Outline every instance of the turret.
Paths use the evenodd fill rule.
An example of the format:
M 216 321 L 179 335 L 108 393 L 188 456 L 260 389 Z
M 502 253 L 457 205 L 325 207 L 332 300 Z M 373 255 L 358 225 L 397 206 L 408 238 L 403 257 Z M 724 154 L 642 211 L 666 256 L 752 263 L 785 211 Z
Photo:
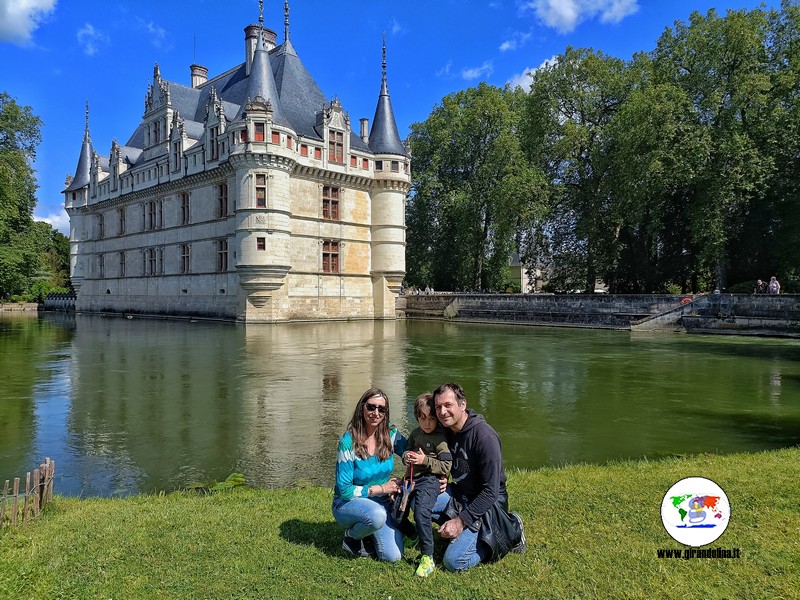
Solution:
M 65 196 L 65 208 L 70 217 L 70 275 L 73 287 L 78 294 L 84 276 L 84 265 L 78 259 L 80 243 L 87 239 L 86 235 L 87 217 L 81 214 L 77 209 L 86 206 L 88 202 L 91 176 L 91 168 L 94 153 L 89 131 L 89 109 L 87 100 L 85 114 L 85 129 L 77 167 L 74 177 L 68 178 L 66 187 L 63 192 Z
M 407 151 L 400 139 L 389 96 L 386 69 L 386 46 L 384 37 L 382 55 L 382 83 L 369 140 L 369 146 L 375 155 L 375 179 L 373 183 L 371 197 L 372 201 L 371 254 L 374 312 L 376 318 L 395 318 L 395 300 L 405 275 L 405 198 L 410 186 Z M 362 136 L 366 124 L 362 120 Z

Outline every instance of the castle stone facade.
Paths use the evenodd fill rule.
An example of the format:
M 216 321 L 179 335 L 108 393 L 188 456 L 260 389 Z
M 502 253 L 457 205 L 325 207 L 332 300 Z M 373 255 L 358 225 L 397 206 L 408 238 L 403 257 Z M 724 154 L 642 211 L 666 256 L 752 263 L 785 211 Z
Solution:
M 211 79 L 203 65 L 191 65 L 191 87 L 165 80 L 157 64 L 146 94 L 142 121 L 125 145 L 112 141 L 109 156 L 100 156 L 92 146 L 87 105 L 86 126 L 75 176 L 68 179 L 64 194 L 70 221 L 71 275 L 78 311 L 219 318 L 251 323 L 335 319 L 395 319 L 395 301 L 405 274 L 405 200 L 410 184 L 410 157 L 399 136 L 388 91 L 384 43 L 381 85 L 371 129 L 367 119 L 361 119 L 357 135 L 339 99 L 327 100 L 302 63 L 289 38 L 287 6 L 283 44 L 277 45 L 277 33 L 256 24 L 245 28 L 245 62 Z

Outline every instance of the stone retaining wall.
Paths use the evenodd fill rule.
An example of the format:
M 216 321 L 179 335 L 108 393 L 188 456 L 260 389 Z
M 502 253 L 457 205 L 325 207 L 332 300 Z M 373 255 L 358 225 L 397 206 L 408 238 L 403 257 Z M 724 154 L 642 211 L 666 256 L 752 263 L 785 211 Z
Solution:
M 445 294 L 438 293 L 429 295 L 405 295 L 405 314 L 407 318 L 428 319 L 450 319 L 460 321 L 508 322 L 526 324 L 623 329 L 629 329 L 632 323 L 679 307 L 683 297 L 674 295 L 611 295 L 607 294 L 587 295 L 582 294 L 560 295 L 538 294 Z
M 681 321 L 683 328 L 690 333 L 705 333 L 788 337 L 800 337 L 800 295 L 782 295 L 723 294 L 706 296 L 692 303 L 687 314 L 683 315 Z

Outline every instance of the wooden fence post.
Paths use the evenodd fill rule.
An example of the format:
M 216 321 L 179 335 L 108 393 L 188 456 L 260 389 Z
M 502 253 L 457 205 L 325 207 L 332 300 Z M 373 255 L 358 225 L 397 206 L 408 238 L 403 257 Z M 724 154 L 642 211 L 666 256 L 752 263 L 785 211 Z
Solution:
M 37 467 L 33 472 L 33 506 L 34 518 L 38 518 L 40 511 L 40 504 L 39 506 L 40 498 L 39 490 L 40 482 L 40 473 Z
M 7 500 L 8 493 L 9 489 L 9 480 L 5 480 L 3 492 L 2 501 L 0 504 L 0 530 L 3 526 L 3 521 Z
M 51 461 L 48 457 L 49 465 L 49 475 L 48 473 L 49 480 L 49 484 L 48 501 L 52 501 L 53 497 L 54 489 L 55 462 L 56 461 Z
M 20 482 L 20 478 L 15 478 L 13 486 L 13 499 L 11 521 L 12 526 L 16 526 L 17 522 L 18 502 L 19 488 Z
M 22 516 L 22 522 L 25 523 L 28 519 L 29 503 L 30 491 L 31 475 L 28 471 L 26 474 L 25 496 L 23 505 Z
M 41 463 L 39 467 L 40 475 L 40 509 L 43 509 L 46 502 L 46 496 L 47 474 L 45 463 Z

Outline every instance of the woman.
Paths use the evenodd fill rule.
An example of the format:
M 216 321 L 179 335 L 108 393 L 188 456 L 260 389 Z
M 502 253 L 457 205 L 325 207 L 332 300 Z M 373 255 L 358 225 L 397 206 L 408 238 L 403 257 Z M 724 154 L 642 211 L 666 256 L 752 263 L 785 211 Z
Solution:
M 388 399 L 381 390 L 373 388 L 366 391 L 359 400 L 348 428 L 339 441 L 337 456 L 336 479 L 332 510 L 335 520 L 346 530 L 342 549 L 356 556 L 371 556 L 370 544 L 374 542 L 374 552 L 378 559 L 393 562 L 401 560 L 403 545 L 402 536 L 390 516 L 390 495 L 400 492 L 399 480 L 391 478 L 394 465 L 393 452 L 401 456 L 405 448 L 405 439 L 390 422 Z

